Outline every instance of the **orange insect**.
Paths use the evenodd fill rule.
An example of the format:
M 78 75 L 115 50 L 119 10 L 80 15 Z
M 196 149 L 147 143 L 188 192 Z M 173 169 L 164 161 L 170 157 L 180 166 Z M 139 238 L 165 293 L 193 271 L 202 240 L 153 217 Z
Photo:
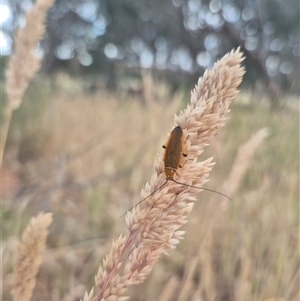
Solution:
M 162 146 L 165 150 L 164 157 L 164 172 L 166 176 L 166 181 L 160 186 L 153 191 L 153 192 L 143 199 L 130 209 L 127 211 L 130 211 L 136 206 L 151 196 L 163 187 L 168 181 L 172 181 L 178 184 L 192 188 L 196 188 L 209 191 L 214 192 L 223 196 L 232 201 L 229 197 L 222 193 L 217 191 L 206 188 L 195 186 L 190 185 L 180 182 L 176 181 L 174 178 L 175 174 L 179 176 L 178 169 L 183 167 L 186 162 L 183 158 L 187 157 L 187 152 L 186 141 L 184 137 L 183 132 L 180 126 L 176 126 L 172 131 L 168 138 L 167 142 Z

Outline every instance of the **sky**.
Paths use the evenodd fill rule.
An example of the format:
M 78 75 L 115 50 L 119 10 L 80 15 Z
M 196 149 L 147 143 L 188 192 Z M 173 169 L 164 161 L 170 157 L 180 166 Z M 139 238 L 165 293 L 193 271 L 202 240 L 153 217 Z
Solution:
M 7 31 L 12 24 L 12 20 L 13 20 L 11 11 L 10 10 L 8 4 L 7 6 L 7 1 L 3 0 L 1 0 L 0 3 L 0 48 L 1 56 L 5 56 L 10 54 L 11 52 L 12 44 L 12 40 L 10 36 L 7 32 Z

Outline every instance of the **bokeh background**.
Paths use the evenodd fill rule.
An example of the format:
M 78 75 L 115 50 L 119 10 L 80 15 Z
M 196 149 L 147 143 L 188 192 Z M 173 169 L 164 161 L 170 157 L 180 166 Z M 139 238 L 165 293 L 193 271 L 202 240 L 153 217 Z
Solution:
M 152 165 L 157 152 L 161 152 L 171 126 L 174 114 L 185 108 L 197 79 L 221 57 L 232 49 L 240 46 L 246 58 L 243 64 L 247 71 L 238 97 L 234 100 L 228 123 L 211 142 L 199 160 L 213 156 L 216 163 L 206 188 L 225 192 L 231 184 L 238 184 L 229 196 L 234 200 L 224 206 L 224 199 L 216 194 L 201 192 L 185 226 L 186 236 L 177 249 L 162 257 L 144 284 L 129 289 L 130 300 L 139 301 L 253 300 L 276 301 L 299 300 L 299 5 L 298 1 L 258 0 L 237 1 L 201 0 L 145 1 L 121 0 L 58 0 L 48 13 L 46 34 L 36 48 L 36 54 L 43 57 L 41 70 L 31 83 L 20 108 L 14 112 L 11 122 L 1 171 L 2 191 L 2 260 L 3 300 L 12 300 L 11 291 L 13 279 L 13 250 L 16 242 L 32 216 L 41 211 L 54 213 L 46 251 L 32 300 L 79 300 L 94 284 L 94 277 L 101 261 L 109 251 L 113 237 L 127 232 L 122 214 L 140 200 L 140 190 L 152 174 Z M 0 6 L 1 86 L 2 106 L 6 106 L 5 83 L 5 70 L 13 50 L 15 30 L 25 24 L 24 14 L 32 4 L 31 0 L 16 1 L 2 0 Z M 256 146 L 250 138 L 262 129 L 269 135 Z M 237 166 L 246 171 L 232 179 L 228 177 Z

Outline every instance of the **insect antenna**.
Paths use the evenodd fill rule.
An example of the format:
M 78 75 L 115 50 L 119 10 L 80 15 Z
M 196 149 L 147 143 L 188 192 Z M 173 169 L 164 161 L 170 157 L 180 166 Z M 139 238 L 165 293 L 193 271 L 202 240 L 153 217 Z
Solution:
M 168 181 L 167 179 L 162 185 L 157 188 L 151 193 L 136 204 L 125 212 L 124 214 L 120 216 L 120 218 L 124 216 L 128 211 L 130 211 L 141 203 L 148 198 L 153 195 L 165 185 Z
M 228 200 L 233 201 L 231 198 L 224 194 L 220 192 L 210 189 L 202 187 L 190 185 L 183 183 L 177 181 L 173 179 L 169 179 L 172 181 L 178 184 L 188 187 L 197 188 L 208 191 L 216 193 L 223 196 L 227 198 Z

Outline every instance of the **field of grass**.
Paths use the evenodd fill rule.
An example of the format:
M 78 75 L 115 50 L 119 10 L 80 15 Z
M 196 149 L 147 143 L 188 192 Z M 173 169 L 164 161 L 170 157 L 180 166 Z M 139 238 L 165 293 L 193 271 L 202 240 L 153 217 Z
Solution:
M 157 152 L 161 152 L 173 119 L 173 115 L 185 107 L 190 95 L 184 93 L 171 95 L 166 84 L 149 79 L 142 95 L 129 95 L 121 91 L 114 94 L 102 89 L 90 95 L 77 88 L 80 83 L 70 81 L 71 88 L 67 90 L 53 81 L 41 79 L 35 81 L 29 90 L 20 108 L 14 113 L 9 133 L 2 171 L 2 248 L 3 300 L 13 300 L 10 293 L 13 279 L 13 250 L 15 243 L 31 218 L 41 211 L 53 213 L 54 220 L 51 226 L 44 258 L 37 280 L 32 301 L 81 300 L 85 290 L 89 291 L 94 284 L 94 277 L 101 261 L 109 251 L 113 238 L 126 231 L 123 213 L 140 200 L 140 190 L 152 174 L 152 165 Z M 232 105 L 230 117 L 225 126 L 211 142 L 199 160 L 213 156 L 216 163 L 206 188 L 227 192 L 230 185 L 237 184 L 230 202 L 219 195 L 204 191 L 200 193 L 185 227 L 185 239 L 167 256 L 162 257 L 145 283 L 131 287 L 129 291 L 130 300 L 137 301 L 189 301 L 204 300 L 226 301 L 232 300 L 299 301 L 299 111 L 295 100 L 286 98 L 286 107 L 276 112 L 271 112 L 265 101 L 246 91 L 242 91 Z M 242 148 L 249 139 L 262 128 L 268 128 L 268 135 L 254 151 L 251 143 Z M 239 150 L 242 158 L 244 152 L 247 162 L 239 162 L 241 170 L 245 165 L 246 172 L 239 177 L 228 179 L 230 173 L 237 165 L 236 160 Z M 253 156 L 246 156 L 248 150 Z

